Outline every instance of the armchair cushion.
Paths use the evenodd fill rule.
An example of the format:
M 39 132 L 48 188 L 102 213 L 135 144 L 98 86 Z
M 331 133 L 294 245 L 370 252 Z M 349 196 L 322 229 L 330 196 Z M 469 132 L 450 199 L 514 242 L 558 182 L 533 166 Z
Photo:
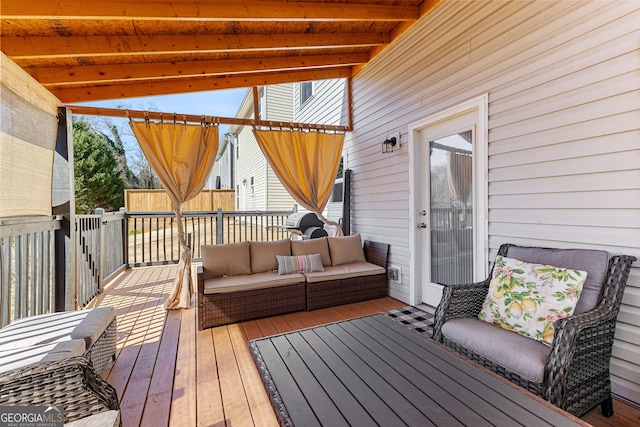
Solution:
M 526 262 L 498 255 L 495 264 L 487 296 L 478 317 L 482 320 L 550 345 L 553 340 L 555 320 L 570 316 L 574 311 L 587 274 L 583 271 Z
M 84 340 L 80 339 L 75 339 L 66 341 L 37 345 L 25 348 L 17 348 L 0 352 L 0 373 L 2 373 L 36 364 L 56 362 L 72 357 L 78 356 L 82 356 L 86 348 Z
M 608 269 L 609 254 L 605 251 L 600 250 L 582 249 L 552 249 L 533 247 L 510 246 L 506 256 L 532 263 L 545 264 L 585 271 L 588 273 L 582 292 L 575 309 L 575 314 L 579 314 L 587 312 L 593 309 L 598 305 L 604 282 Z
M 99 307 L 85 310 L 60 312 L 31 316 L 19 319 L 0 329 L 0 351 L 4 351 L 38 345 L 77 339 L 85 340 L 87 349 L 93 346 L 115 318 L 115 309 L 111 307 Z
M 488 323 L 475 318 L 452 319 L 442 325 L 442 333 L 445 338 L 471 350 L 483 357 L 535 383 L 543 383 L 545 361 L 550 349 L 539 342 L 515 333 L 509 333 Z M 504 351 L 510 349 L 514 351 Z

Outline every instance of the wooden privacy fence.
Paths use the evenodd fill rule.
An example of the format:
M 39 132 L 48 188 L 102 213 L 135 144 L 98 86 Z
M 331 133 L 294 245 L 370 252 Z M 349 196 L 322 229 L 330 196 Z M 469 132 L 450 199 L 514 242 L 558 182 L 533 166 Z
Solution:
M 140 212 L 169 212 L 173 210 L 170 200 L 165 190 L 161 189 L 125 189 L 125 209 L 127 213 Z M 209 211 L 214 211 L 221 209 L 224 211 L 235 211 L 235 190 L 203 190 L 198 196 L 182 205 L 182 211 L 196 212 Z

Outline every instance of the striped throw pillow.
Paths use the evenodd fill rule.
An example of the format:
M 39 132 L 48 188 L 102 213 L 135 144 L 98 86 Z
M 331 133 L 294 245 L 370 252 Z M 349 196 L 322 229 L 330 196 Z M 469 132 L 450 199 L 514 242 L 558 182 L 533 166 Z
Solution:
M 311 254 L 309 255 L 286 256 L 280 255 L 276 255 L 278 266 L 278 275 L 283 275 L 300 272 L 319 272 L 324 271 L 320 254 Z

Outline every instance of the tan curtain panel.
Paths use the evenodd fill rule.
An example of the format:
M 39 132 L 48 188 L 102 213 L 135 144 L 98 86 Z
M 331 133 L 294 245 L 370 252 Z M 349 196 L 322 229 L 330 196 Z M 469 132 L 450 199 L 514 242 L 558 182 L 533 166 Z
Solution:
M 342 235 L 341 227 L 335 222 L 328 221 L 322 214 L 331 194 L 340 161 L 344 139 L 344 134 L 296 130 L 253 130 L 259 145 L 277 177 L 297 203 L 316 214 L 326 224 L 331 225 L 326 229 L 330 235 Z
M 449 187 L 451 192 L 457 200 L 466 204 L 471 192 L 472 184 L 472 157 L 468 155 L 453 153 L 447 153 L 448 165 L 447 172 Z
M 147 159 L 163 185 L 171 201 L 176 214 L 179 240 L 183 250 L 178 267 L 178 274 L 174 281 L 171 294 L 165 304 L 165 309 L 188 308 L 191 304 L 191 251 L 186 242 L 180 205 L 196 196 L 203 188 L 215 161 L 218 145 L 218 127 L 175 123 L 157 123 L 146 121 L 131 121 L 130 125 Z

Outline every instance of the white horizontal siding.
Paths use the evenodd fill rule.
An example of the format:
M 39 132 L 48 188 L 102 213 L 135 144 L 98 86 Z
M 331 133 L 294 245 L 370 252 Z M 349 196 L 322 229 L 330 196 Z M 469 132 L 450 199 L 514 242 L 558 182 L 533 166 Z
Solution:
M 403 268 L 402 284 L 390 283 L 391 295 L 409 302 L 409 238 L 414 229 L 409 222 L 409 159 L 406 145 L 390 155 L 381 154 L 381 142 L 391 133 L 400 131 L 402 144 L 406 144 L 408 125 L 432 114 L 488 92 L 489 96 L 489 252 L 492 257 L 502 242 L 530 245 L 593 248 L 640 256 L 640 59 L 638 43 L 640 36 L 640 3 L 632 1 L 604 2 L 443 2 L 353 78 L 354 131 L 346 136 L 345 150 L 353 176 L 353 200 L 352 229 L 367 238 L 391 243 L 390 262 Z M 620 311 L 612 368 L 614 391 L 637 402 L 640 388 L 640 261 L 632 270 Z
M 265 120 L 280 121 L 291 121 L 293 118 L 293 88 L 294 84 L 282 84 L 280 85 L 268 86 L 264 88 L 266 97 L 265 110 L 263 117 Z
M 290 195 L 282 185 L 270 166 L 267 164 L 267 179 L 268 183 L 267 203 L 266 210 L 273 211 L 279 211 L 292 210 L 295 203 L 294 199 Z
M 259 147 L 250 127 L 243 127 L 238 135 L 238 156 L 236 160 L 236 182 L 240 187 L 245 186 L 245 210 L 265 210 L 265 203 L 266 181 L 265 170 L 266 160 Z M 252 175 L 254 178 L 254 195 L 251 194 L 251 189 L 250 182 Z
M 332 79 L 313 82 L 314 86 L 314 95 L 304 105 L 300 106 L 300 84 L 295 84 L 294 95 L 294 121 L 301 123 L 308 123 L 334 125 L 348 125 L 346 79 Z

